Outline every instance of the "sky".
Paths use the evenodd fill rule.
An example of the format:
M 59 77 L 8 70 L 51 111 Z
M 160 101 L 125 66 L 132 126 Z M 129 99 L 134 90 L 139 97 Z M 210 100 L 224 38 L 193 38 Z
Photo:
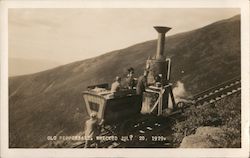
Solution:
M 75 8 L 67 9 L 53 9 L 49 8 L 41 9 L 36 8 L 32 9 L 25 9 L 20 8 L 16 9 L 9 9 L 9 20 L 8 24 L 9 34 L 9 58 L 54 62 L 58 64 L 64 64 L 97 56 L 111 51 L 128 47 L 134 44 L 158 38 L 157 34 L 153 27 L 159 25 L 173 28 L 167 33 L 167 36 L 191 30 L 205 26 L 219 20 L 229 18 L 240 13 L 240 9 L 224 9 L 220 8 L 216 9 L 173 9 L 163 8 L 149 9 L 145 8 L 141 9 L 109 9 L 99 8 L 79 9 Z

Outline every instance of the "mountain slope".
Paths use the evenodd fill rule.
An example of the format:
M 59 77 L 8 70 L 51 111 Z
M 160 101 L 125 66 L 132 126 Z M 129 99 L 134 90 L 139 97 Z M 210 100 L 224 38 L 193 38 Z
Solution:
M 128 48 L 111 52 L 97 57 L 72 63 L 45 71 L 33 74 L 9 78 L 9 113 L 10 147 L 38 147 L 47 142 L 46 137 L 56 135 L 60 130 L 65 135 L 70 135 L 83 130 L 83 125 L 86 118 L 86 114 L 81 93 L 89 85 L 107 82 L 111 83 L 116 75 L 120 75 L 124 78 L 128 67 L 134 67 L 137 75 L 142 74 L 147 58 L 154 55 L 156 51 L 156 40 L 152 40 L 132 46 Z M 208 88 L 223 81 L 240 74 L 240 15 L 235 17 L 217 22 L 202 28 L 196 30 L 167 37 L 166 44 L 165 54 L 172 59 L 172 69 L 171 76 L 173 84 L 180 80 L 184 83 L 187 91 L 192 94 Z

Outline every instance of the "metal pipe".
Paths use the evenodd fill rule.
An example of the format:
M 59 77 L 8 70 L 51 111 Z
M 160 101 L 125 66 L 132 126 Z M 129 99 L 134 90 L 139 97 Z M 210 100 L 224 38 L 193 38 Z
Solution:
M 171 66 L 171 59 L 169 58 L 167 58 L 166 61 L 168 64 L 167 76 L 166 77 L 167 81 L 171 81 L 170 80 Z
M 166 31 L 167 32 L 172 28 L 167 27 L 157 26 L 154 27 L 158 33 L 158 37 L 157 48 L 156 59 L 165 59 L 163 58 L 164 56 L 163 57 L 164 52 L 165 38 Z

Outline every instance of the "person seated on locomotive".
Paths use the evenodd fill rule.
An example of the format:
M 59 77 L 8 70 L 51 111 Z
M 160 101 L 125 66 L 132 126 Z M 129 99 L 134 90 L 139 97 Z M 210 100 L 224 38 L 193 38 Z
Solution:
M 126 83 L 125 87 L 129 89 L 133 89 L 136 85 L 136 81 L 134 77 L 134 68 L 130 67 L 128 70 L 128 74 L 126 78 Z
M 111 91 L 112 93 L 117 92 L 121 90 L 121 77 L 117 76 L 116 75 L 115 82 L 112 83 L 111 87 Z
M 98 147 L 99 143 L 100 142 L 96 140 L 96 135 L 97 137 L 100 133 L 100 125 L 102 124 L 102 120 L 98 125 L 97 113 L 96 112 L 92 112 L 90 115 L 90 119 L 86 121 L 85 126 L 85 148 L 88 148 L 92 146 L 90 145 L 95 145 L 93 146 Z

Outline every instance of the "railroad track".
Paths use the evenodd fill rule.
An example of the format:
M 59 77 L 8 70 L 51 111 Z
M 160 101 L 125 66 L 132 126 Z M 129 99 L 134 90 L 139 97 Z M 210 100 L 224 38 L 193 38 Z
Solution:
M 241 91 L 241 81 L 240 77 L 237 77 L 232 79 L 215 86 L 204 91 L 194 95 L 192 98 L 192 102 L 196 104 L 194 105 L 201 105 L 206 104 L 213 103 L 220 100 L 224 98 L 232 95 Z
M 171 135 L 171 125 L 177 121 L 182 119 L 180 113 L 183 111 L 181 110 L 165 117 L 152 117 L 144 116 L 131 124 L 129 125 L 132 125 L 129 130 L 128 135 L 133 133 L 134 139 L 138 139 L 141 135 L 145 136 L 146 139 L 150 138 L 153 135 L 159 135 L 159 133 L 164 133 L 167 135 Z M 220 100 L 224 98 L 240 92 L 241 90 L 241 81 L 240 77 L 237 77 L 232 79 L 210 88 L 206 90 L 194 95 L 191 100 L 187 102 L 197 105 L 195 106 L 210 104 Z M 128 142 L 119 140 L 117 141 L 102 141 L 100 147 L 101 148 L 110 148 L 135 147 L 143 147 L 153 143 L 155 142 L 150 141 L 141 141 L 143 142 L 136 141 Z M 170 141 L 168 138 L 165 141 L 161 142 L 162 147 L 164 146 L 166 147 L 169 145 L 165 145 Z M 84 146 L 84 141 L 83 143 L 73 146 L 73 148 L 83 148 Z M 113 133 L 106 131 L 106 133 L 102 133 L 103 136 L 112 135 Z M 184 107 L 188 108 L 189 106 Z M 126 144 L 131 143 L 128 145 Z

